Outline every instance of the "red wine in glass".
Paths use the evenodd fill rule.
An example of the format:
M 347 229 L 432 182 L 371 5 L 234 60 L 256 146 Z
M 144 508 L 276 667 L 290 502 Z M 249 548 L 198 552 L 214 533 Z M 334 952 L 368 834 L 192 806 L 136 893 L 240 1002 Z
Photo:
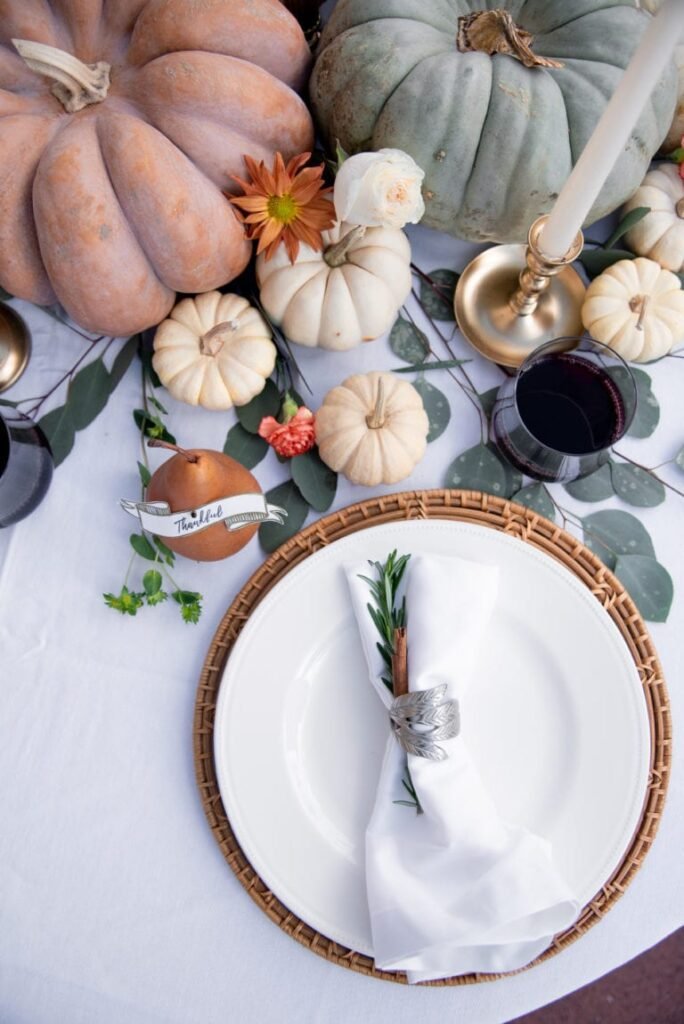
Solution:
M 53 459 L 48 442 L 42 430 L 28 418 L 12 409 L 0 415 L 0 527 L 10 526 L 29 515 L 42 501 L 49 487 L 53 473 Z
M 564 339 L 565 349 L 556 341 L 543 346 L 530 356 L 521 367 L 516 377 L 502 385 L 492 415 L 492 437 L 507 459 L 528 476 L 544 480 L 568 480 L 594 472 L 608 457 L 608 449 L 623 436 L 632 418 L 636 403 L 636 390 L 631 372 L 615 354 L 590 340 L 582 341 L 572 350 L 567 349 L 568 339 Z

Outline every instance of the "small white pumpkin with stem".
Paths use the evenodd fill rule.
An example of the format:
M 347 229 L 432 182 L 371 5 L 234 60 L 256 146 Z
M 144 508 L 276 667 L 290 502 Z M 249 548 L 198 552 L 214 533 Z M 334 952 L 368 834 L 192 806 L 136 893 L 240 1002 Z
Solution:
M 224 410 L 247 403 L 264 389 L 266 380 L 274 370 L 277 352 L 269 328 L 261 314 L 244 297 L 214 291 L 181 300 L 157 329 L 154 340 L 153 366 L 162 383 L 173 397 L 192 405 L 200 405 L 211 410 Z
M 410 383 L 391 373 L 374 371 L 370 373 L 351 376 L 327 393 L 316 415 L 316 438 L 321 459 L 333 470 L 341 473 L 353 483 L 371 486 L 396 483 L 409 475 L 425 453 L 429 423 L 420 395 Z
M 341 351 L 378 337 L 391 327 L 401 306 L 411 291 L 411 253 L 409 241 L 403 231 L 394 228 L 357 226 L 338 222 L 332 229 L 322 232 L 323 251 L 317 251 L 302 243 L 296 261 L 291 263 L 284 245 L 280 245 L 273 257 L 267 260 L 262 253 L 257 259 L 256 270 L 261 304 L 272 321 L 280 326 L 289 340 L 305 346 Z
M 625 240 L 630 249 L 638 255 L 650 258 L 666 269 L 678 272 L 684 270 L 684 183 L 675 164 L 662 164 L 647 173 L 641 185 L 625 206 L 623 214 L 639 207 L 647 207 L 651 210 L 625 234 Z
M 649 362 L 662 357 L 684 340 L 684 295 L 679 278 L 652 260 L 639 257 L 617 262 L 593 280 L 587 290 L 582 309 L 582 322 L 592 338 L 610 347 L 625 359 L 637 362 Z

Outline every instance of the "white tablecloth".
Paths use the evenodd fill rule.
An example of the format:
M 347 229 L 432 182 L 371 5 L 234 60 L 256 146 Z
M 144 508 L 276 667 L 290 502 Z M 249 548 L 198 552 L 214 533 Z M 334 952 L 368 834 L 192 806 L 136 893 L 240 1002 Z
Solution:
M 47 499 L 29 519 L 0 535 L 0 914 L 0 1020 L 5 1024 L 191 1024 L 390 1021 L 398 1024 L 460 1019 L 475 1024 L 503 1022 L 564 995 L 632 958 L 684 923 L 684 805 L 682 745 L 675 741 L 674 770 L 665 814 L 656 842 L 636 880 L 608 916 L 579 942 L 541 966 L 505 980 L 459 988 L 409 989 L 356 975 L 320 959 L 284 934 L 254 905 L 228 868 L 206 822 L 194 780 L 192 749 L 193 704 L 199 672 L 214 630 L 232 597 L 264 557 L 256 540 L 228 562 L 200 565 L 178 560 L 176 574 L 182 586 L 204 593 L 204 613 L 198 626 L 182 624 L 175 602 L 125 618 L 103 606 L 102 591 L 119 590 L 128 561 L 131 521 L 117 508 L 118 497 L 138 495 L 138 436 L 130 411 L 140 404 L 140 376 L 137 361 L 95 424 L 77 436 L 75 450 L 57 471 Z M 676 599 L 668 624 L 651 626 L 670 687 L 676 741 L 684 723 L 681 669 L 684 572 L 681 538 L 683 500 L 671 494 L 662 506 L 637 512 L 653 537 L 657 554 L 675 578 Z M 451 398 L 452 422 L 402 488 L 363 489 L 341 479 L 334 509 L 381 491 L 441 486 L 451 459 L 478 440 L 477 418 L 471 406 L 444 373 L 429 377 Z M 13 396 L 43 393 L 82 351 L 83 340 L 26 303 L 15 303 L 34 331 L 34 354 L 28 371 Z M 649 466 L 671 459 L 684 441 L 681 407 L 684 365 L 671 359 L 649 368 L 664 415 L 653 437 L 621 446 Z M 383 339 L 346 354 L 296 351 L 319 404 L 326 390 L 352 372 L 400 365 Z M 183 445 L 220 449 L 234 415 L 192 410 L 164 396 L 170 427 Z M 421 229 L 411 231 L 416 261 L 425 269 L 446 265 L 460 270 L 476 248 Z M 265 490 L 288 476 L 271 452 L 255 472 Z M 479 359 L 470 368 L 481 391 L 500 381 L 499 370 Z M 614 504 L 578 506 L 558 487 L 562 502 L 584 513 Z M 684 477 L 670 465 L 662 472 L 681 487 Z M 458 352 L 469 354 L 465 341 L 456 338 Z M 151 452 L 153 467 L 167 456 Z

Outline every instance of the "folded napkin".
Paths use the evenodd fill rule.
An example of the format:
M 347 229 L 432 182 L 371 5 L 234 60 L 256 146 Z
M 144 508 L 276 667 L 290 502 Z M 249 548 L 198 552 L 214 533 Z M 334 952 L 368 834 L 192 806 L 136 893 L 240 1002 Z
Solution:
M 408 758 L 391 732 L 388 715 L 388 737 L 374 808 L 366 836 L 366 878 L 375 960 L 379 969 L 407 971 L 410 983 L 472 972 L 503 972 L 522 968 L 548 947 L 554 934 L 568 927 L 577 917 L 580 906 L 555 868 L 549 841 L 505 820 L 487 792 L 467 749 L 469 721 L 462 720 L 458 736 L 439 742 L 447 757 L 439 762 L 409 753 L 408 767 L 423 813 L 394 801 L 408 798 L 402 783 Z M 446 697 L 459 700 L 468 685 L 473 685 L 480 644 L 485 640 L 498 589 L 498 568 L 451 557 L 413 556 L 407 565 L 406 585 L 409 687 L 412 692 L 447 684 Z M 371 575 L 367 562 L 346 569 L 356 616 L 372 683 L 388 710 L 394 698 L 380 678 L 387 671 L 376 645 L 379 637 L 366 606 L 372 602 L 368 584 L 358 577 Z

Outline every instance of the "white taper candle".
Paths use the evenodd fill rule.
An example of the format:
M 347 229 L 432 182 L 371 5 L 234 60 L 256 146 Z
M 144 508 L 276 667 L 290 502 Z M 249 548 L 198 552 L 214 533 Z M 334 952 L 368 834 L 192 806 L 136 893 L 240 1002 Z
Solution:
M 623 150 L 638 119 L 670 58 L 684 29 L 684 0 L 665 0 L 658 14 L 653 18 L 595 129 L 560 193 L 539 239 L 540 248 L 548 257 L 561 258 L 566 254 L 583 224 L 603 185 Z

